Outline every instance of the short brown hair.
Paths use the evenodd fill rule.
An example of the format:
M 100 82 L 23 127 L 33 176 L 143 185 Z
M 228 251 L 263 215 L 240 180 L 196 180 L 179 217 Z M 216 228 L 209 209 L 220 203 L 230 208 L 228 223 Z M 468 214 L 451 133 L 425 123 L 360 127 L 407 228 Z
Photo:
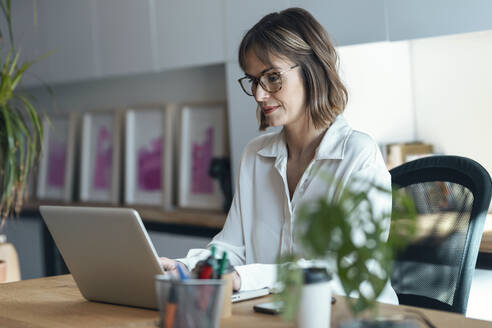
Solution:
M 339 62 L 337 54 L 326 31 L 316 19 L 307 11 L 301 8 L 290 8 L 279 12 L 266 15 L 245 34 L 239 48 L 239 63 L 244 72 L 246 65 L 246 55 L 249 50 L 253 50 L 256 56 L 265 64 L 271 65 L 271 55 L 287 58 L 300 66 L 302 76 L 306 93 L 305 103 L 313 123 L 316 128 L 328 127 L 339 114 L 343 112 L 348 100 L 348 93 L 337 72 Z M 265 115 L 260 111 L 260 130 L 265 130 L 267 126 Z

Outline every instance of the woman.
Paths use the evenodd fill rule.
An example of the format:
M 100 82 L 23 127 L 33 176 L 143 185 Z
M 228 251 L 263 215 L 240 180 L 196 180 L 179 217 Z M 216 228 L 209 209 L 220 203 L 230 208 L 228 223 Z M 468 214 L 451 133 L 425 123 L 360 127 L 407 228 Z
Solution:
M 369 178 L 377 184 L 390 188 L 390 177 L 377 146 L 371 138 L 363 133 L 352 130 L 341 114 L 346 106 L 348 94 L 337 73 L 338 58 L 326 32 L 313 16 L 303 9 L 293 8 L 267 15 L 248 31 L 241 43 L 239 50 L 239 63 L 246 75 L 238 81 L 245 93 L 254 97 L 258 105 L 257 111 L 261 131 L 270 126 L 284 126 L 280 132 L 263 135 L 253 140 L 246 146 L 241 161 L 234 199 L 223 229 L 209 244 L 227 252 L 235 271 L 234 290 L 246 290 L 272 286 L 276 278 L 275 263 L 278 256 L 291 252 L 297 248 L 294 238 L 293 226 L 299 202 L 324 196 L 337 197 L 341 191 L 333 184 L 328 184 L 319 173 L 328 171 L 343 187 L 351 180 Z M 208 256 L 208 250 L 190 250 L 186 258 L 177 260 L 191 270 L 198 261 Z M 391 205 L 391 196 L 372 196 L 372 206 L 389 212 Z M 397 304 L 396 294 L 389 285 L 380 300 Z M 175 269 L 176 261 L 162 257 L 162 263 L 167 270 Z M 343 293 L 340 283 L 334 285 L 336 293 Z

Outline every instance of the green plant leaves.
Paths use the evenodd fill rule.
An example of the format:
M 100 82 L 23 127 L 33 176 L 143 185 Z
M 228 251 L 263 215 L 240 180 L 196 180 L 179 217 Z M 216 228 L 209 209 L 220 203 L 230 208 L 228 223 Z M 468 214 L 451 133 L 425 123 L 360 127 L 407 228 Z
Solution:
M 41 148 L 41 141 L 43 137 L 43 131 L 40 116 L 28 98 L 15 90 L 20 84 L 24 73 L 31 67 L 34 62 L 30 60 L 19 64 L 20 52 L 15 51 L 13 39 L 11 15 L 11 0 L 0 0 L 0 7 L 7 22 L 10 40 L 10 49 L 2 60 L 0 70 L 0 186 L 0 216 L 3 223 L 13 210 L 18 213 L 22 204 L 29 175 L 38 158 Z M 5 43 L 5 39 L 1 39 L 2 50 Z
M 302 257 L 309 259 L 335 259 L 337 273 L 346 294 L 356 298 L 347 298 L 352 313 L 356 316 L 361 312 L 374 307 L 376 299 L 385 287 L 392 269 L 392 261 L 397 251 L 411 239 L 415 232 L 415 220 L 417 212 L 411 197 L 401 192 L 393 192 L 371 182 L 353 179 L 345 188 L 337 187 L 341 191 L 339 197 L 331 199 L 325 196 L 308 202 L 302 205 L 296 218 L 296 240 L 300 244 L 303 254 L 290 254 L 280 259 L 280 263 L 290 262 L 294 263 Z M 279 281 L 286 287 L 286 291 L 280 297 L 286 305 L 286 319 L 292 319 L 295 312 L 296 301 L 302 282 L 302 278 L 293 265 L 280 265 L 279 270 Z M 372 198 L 375 194 L 379 200 L 383 197 L 392 198 L 394 205 L 391 213 L 375 209 Z M 391 234 L 387 241 L 388 221 L 391 216 Z M 333 179 L 327 178 L 327 183 L 333 183 Z
M 34 164 L 41 149 L 42 131 L 39 116 L 31 107 L 24 104 L 18 108 L 10 101 L 0 107 L 0 151 L 1 168 L 0 169 L 0 181 L 1 185 L 0 194 L 0 215 L 4 220 L 13 209 L 18 212 L 22 203 L 25 187 L 30 171 Z
M 278 262 L 283 264 L 279 264 L 277 272 L 278 272 L 278 279 L 283 287 L 281 292 L 275 295 L 275 300 L 283 303 L 282 315 L 285 320 L 290 321 L 296 317 L 301 294 L 301 288 L 303 284 L 303 274 L 302 270 L 299 266 L 295 265 L 296 257 L 292 255 L 287 255 Z
M 12 29 L 11 12 L 11 0 L 0 0 L 0 7 L 2 11 L 4 17 L 6 18 L 7 22 L 7 26 L 9 34 L 10 42 L 13 48 L 14 46 L 14 41 Z M 1 36 L 2 36 L 3 39 L 3 33 Z

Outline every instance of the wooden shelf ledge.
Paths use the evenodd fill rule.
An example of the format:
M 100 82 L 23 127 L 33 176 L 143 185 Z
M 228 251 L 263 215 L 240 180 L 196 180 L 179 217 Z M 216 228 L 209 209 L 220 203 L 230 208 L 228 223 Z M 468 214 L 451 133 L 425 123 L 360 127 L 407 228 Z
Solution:
M 186 225 L 196 227 L 201 227 L 217 229 L 222 229 L 226 219 L 226 214 L 221 211 L 202 210 L 182 209 L 167 211 L 157 207 L 146 206 L 117 205 L 105 203 L 95 203 L 79 202 L 69 203 L 58 201 L 29 201 L 23 205 L 21 215 L 30 212 L 38 212 L 41 205 L 50 205 L 94 207 L 101 207 L 134 208 L 139 214 L 144 222 L 182 225 Z

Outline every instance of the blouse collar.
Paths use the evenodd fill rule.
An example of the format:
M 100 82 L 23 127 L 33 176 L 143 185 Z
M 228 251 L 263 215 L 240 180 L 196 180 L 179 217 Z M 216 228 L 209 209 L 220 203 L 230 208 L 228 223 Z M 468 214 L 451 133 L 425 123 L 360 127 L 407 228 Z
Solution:
M 352 129 L 342 115 L 338 115 L 335 120 L 325 133 L 316 151 L 314 159 L 316 160 L 327 159 L 343 159 L 346 142 L 351 134 Z M 284 136 L 284 131 L 282 130 L 267 141 L 264 146 L 257 151 L 258 154 L 267 157 L 274 157 L 279 159 L 287 157 L 287 147 Z

